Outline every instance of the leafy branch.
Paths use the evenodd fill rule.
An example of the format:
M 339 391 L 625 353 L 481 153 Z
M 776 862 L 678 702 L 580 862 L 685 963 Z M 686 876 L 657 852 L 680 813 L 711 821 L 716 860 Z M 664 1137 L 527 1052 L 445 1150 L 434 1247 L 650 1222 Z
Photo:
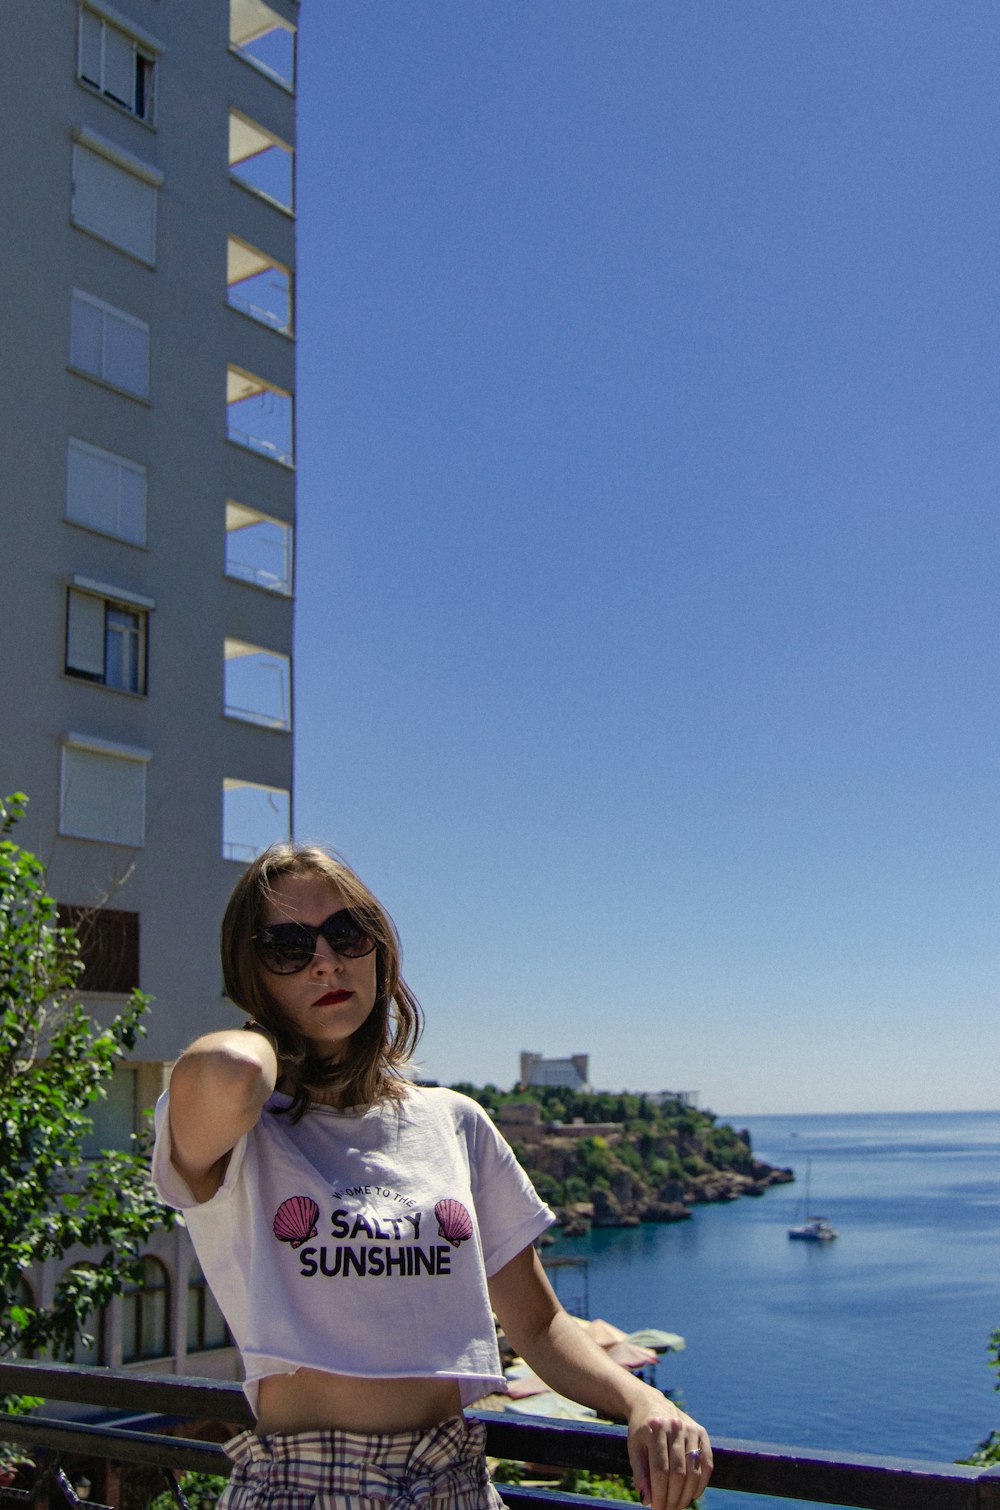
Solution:
M 141 1036 L 148 999 L 137 990 L 110 1023 L 101 1027 L 77 998 L 83 967 L 75 931 L 60 924 L 55 900 L 47 893 L 44 865 L 9 837 L 28 800 L 20 792 L 0 801 L 0 1085 L 0 1356 L 71 1353 L 76 1338 L 86 1339 L 87 1320 L 138 1274 L 143 1248 L 151 1233 L 172 1220 L 155 1195 L 149 1177 L 145 1138 L 133 1138 L 129 1150 L 109 1150 L 85 1159 L 83 1142 L 93 1131 L 92 1107 L 105 1098 L 113 1070 L 132 1052 Z M 42 1260 L 63 1258 L 80 1247 L 95 1250 L 95 1256 L 72 1266 L 60 1278 L 50 1305 L 32 1301 L 28 1277 Z

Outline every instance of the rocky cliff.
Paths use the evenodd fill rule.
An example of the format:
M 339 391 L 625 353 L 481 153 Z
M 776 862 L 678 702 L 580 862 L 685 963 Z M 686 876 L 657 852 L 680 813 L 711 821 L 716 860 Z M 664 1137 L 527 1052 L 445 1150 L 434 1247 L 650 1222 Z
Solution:
M 463 1084 L 456 1087 L 489 1109 L 542 1196 L 556 1210 L 565 1233 L 581 1232 L 591 1226 L 614 1227 L 688 1219 L 694 1205 L 762 1195 L 771 1185 L 793 1180 L 792 1170 L 771 1167 L 753 1156 L 749 1134 L 718 1122 L 714 1115 L 669 1098 L 574 1092 L 546 1087 L 512 1094 Z

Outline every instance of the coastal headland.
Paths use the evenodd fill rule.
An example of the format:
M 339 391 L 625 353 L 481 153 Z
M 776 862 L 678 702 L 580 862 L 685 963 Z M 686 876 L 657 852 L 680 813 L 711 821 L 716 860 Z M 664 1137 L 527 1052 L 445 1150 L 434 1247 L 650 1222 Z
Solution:
M 599 1228 L 635 1226 L 642 1222 L 672 1222 L 690 1219 L 694 1205 L 763 1195 L 770 1186 L 795 1180 L 793 1170 L 769 1165 L 754 1157 L 749 1133 L 718 1122 L 714 1114 L 665 1095 L 573 1091 L 560 1087 L 532 1087 L 512 1092 L 462 1083 L 453 1087 L 476 1100 L 490 1112 L 541 1195 L 556 1211 L 564 1236 Z

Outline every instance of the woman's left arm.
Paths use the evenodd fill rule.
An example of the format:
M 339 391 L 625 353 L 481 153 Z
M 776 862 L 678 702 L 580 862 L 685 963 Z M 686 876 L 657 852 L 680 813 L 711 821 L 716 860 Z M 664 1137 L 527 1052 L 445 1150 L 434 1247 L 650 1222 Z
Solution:
M 679 1410 L 659 1391 L 637 1379 L 603 1352 L 563 1309 L 550 1286 L 534 1248 L 526 1248 L 488 1281 L 492 1305 L 510 1344 L 553 1389 L 608 1416 L 628 1422 L 628 1452 L 637 1489 L 644 1504 L 655 1510 L 683 1510 L 706 1486 L 712 1470 L 711 1445 L 703 1427 Z

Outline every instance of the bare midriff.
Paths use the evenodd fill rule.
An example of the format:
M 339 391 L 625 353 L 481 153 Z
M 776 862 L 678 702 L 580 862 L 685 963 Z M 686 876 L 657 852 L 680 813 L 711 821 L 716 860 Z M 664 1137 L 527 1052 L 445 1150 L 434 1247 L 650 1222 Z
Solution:
M 429 1428 L 461 1412 L 461 1398 L 456 1381 L 427 1378 L 366 1378 L 341 1375 L 303 1367 L 293 1373 L 269 1375 L 259 1382 L 257 1433 L 261 1435 L 333 1428 L 366 1432 L 387 1432 Z

